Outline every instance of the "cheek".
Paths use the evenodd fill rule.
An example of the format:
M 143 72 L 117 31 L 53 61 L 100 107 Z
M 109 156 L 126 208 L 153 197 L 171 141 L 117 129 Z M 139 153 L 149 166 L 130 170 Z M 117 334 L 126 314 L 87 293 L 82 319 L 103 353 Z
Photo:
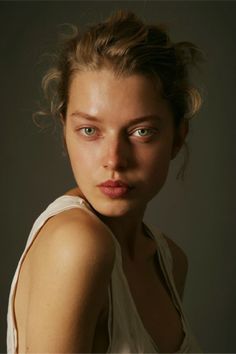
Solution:
M 87 173 L 94 169 L 98 158 L 96 152 L 96 151 L 90 149 L 92 148 L 87 145 L 88 144 L 79 144 L 79 142 L 75 139 L 68 136 L 67 139 L 67 149 L 72 169 L 76 177 L 83 175 L 87 176 Z M 81 175 L 81 171 L 83 172 Z
M 89 159 L 87 153 L 85 153 L 84 149 L 82 149 L 78 146 L 74 146 L 72 143 L 69 147 L 68 145 L 68 152 L 71 164 L 73 169 L 75 170 L 84 169 L 89 163 Z
M 144 158 L 141 163 L 143 167 L 143 171 L 144 175 L 143 178 L 147 180 L 150 186 L 152 185 L 152 190 L 153 188 L 155 192 L 159 191 L 165 182 L 168 174 L 169 166 L 171 159 L 171 149 L 168 145 L 164 145 L 162 146 L 158 145 L 158 147 L 148 155 L 147 153 L 145 160 Z
M 156 170 L 160 172 L 163 168 L 165 170 L 168 166 L 170 162 L 171 158 L 171 149 L 169 145 L 170 144 L 164 144 L 162 145 L 160 144 L 150 151 L 145 152 L 147 153 L 142 154 L 141 163 L 149 170 Z

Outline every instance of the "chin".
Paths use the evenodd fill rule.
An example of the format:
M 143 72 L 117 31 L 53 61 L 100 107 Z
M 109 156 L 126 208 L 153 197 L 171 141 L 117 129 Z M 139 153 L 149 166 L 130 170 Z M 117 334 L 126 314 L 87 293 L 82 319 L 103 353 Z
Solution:
M 130 208 L 118 206 L 116 207 L 110 207 L 100 206 L 102 207 L 96 206 L 95 209 L 101 216 L 110 217 L 112 218 L 121 217 L 125 215 L 129 214 L 130 210 L 131 212 Z
M 106 217 L 115 218 L 131 215 L 137 214 L 138 215 L 145 210 L 147 202 L 145 196 L 137 198 L 137 194 L 118 198 L 113 198 L 109 197 L 96 193 L 87 193 L 87 199 L 90 204 L 96 212 L 102 216 Z
M 113 200 L 103 201 L 97 201 L 94 203 L 92 203 L 93 207 L 101 216 L 113 218 L 117 218 L 125 216 L 132 214 L 134 214 L 135 210 L 139 210 L 143 209 L 143 205 L 141 208 L 140 204 L 138 207 L 137 205 L 134 201 L 122 199 L 111 199 Z

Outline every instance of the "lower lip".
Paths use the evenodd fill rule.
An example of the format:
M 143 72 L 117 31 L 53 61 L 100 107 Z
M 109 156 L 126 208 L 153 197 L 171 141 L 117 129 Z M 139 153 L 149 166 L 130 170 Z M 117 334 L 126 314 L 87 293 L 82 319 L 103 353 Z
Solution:
M 127 194 L 128 190 L 129 192 L 129 187 L 121 186 L 117 187 L 113 187 L 99 186 L 100 190 L 107 196 L 113 198 L 117 198 L 122 197 Z

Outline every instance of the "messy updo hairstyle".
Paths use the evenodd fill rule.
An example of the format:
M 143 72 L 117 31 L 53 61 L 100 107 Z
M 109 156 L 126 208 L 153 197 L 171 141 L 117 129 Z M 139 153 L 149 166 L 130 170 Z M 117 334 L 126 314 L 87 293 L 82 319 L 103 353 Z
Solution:
M 149 78 L 160 87 L 162 95 L 169 102 L 173 115 L 176 129 L 182 120 L 192 118 L 200 108 L 202 99 L 198 89 L 192 85 L 189 72 L 190 66 L 197 65 L 202 58 L 202 54 L 198 47 L 189 42 L 172 42 L 163 26 L 145 24 L 133 12 L 118 10 L 105 21 L 89 27 L 82 31 L 72 25 L 72 34 L 64 39 L 56 56 L 55 65 L 47 72 L 42 81 L 42 85 L 45 96 L 49 103 L 47 108 L 38 114 L 50 116 L 64 123 L 66 116 L 69 90 L 72 79 L 77 72 L 98 70 L 106 68 L 112 70 L 116 76 L 128 76 L 134 74 L 142 74 Z M 185 157 L 184 166 L 177 177 L 182 176 L 187 162 Z

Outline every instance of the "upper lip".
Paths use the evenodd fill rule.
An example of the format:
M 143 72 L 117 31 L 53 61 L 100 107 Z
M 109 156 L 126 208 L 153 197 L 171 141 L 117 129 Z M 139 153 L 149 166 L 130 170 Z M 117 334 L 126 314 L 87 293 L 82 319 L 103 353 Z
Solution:
M 108 180 L 104 182 L 98 185 L 100 186 L 109 187 L 114 187 L 112 188 L 118 187 L 122 187 L 131 188 L 131 186 L 125 182 L 121 180 Z

